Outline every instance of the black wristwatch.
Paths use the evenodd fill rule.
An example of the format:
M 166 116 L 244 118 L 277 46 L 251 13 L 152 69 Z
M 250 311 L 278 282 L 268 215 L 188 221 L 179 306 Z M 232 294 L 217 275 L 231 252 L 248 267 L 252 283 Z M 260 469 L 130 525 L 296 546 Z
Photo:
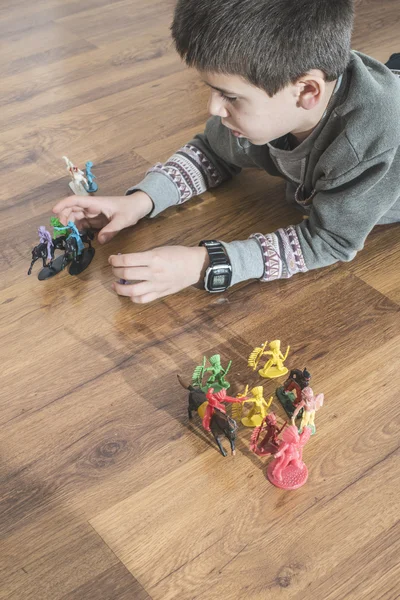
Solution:
M 223 292 L 229 287 L 232 277 L 232 267 L 228 256 L 223 245 L 219 241 L 213 240 L 204 240 L 200 242 L 199 246 L 203 246 L 207 249 L 210 263 L 206 271 L 204 279 L 204 286 L 207 291 L 212 292 Z

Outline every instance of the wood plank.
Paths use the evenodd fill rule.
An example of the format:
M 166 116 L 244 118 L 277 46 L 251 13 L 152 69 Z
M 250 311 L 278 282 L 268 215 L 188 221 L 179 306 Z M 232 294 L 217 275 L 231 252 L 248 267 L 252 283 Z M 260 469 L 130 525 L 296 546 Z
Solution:
M 396 303 L 400 305 L 400 248 L 398 242 L 399 233 L 397 224 L 385 226 L 379 226 L 371 233 L 366 242 L 365 249 L 359 255 L 356 261 L 350 263 L 347 267 L 349 271 L 356 275 Z

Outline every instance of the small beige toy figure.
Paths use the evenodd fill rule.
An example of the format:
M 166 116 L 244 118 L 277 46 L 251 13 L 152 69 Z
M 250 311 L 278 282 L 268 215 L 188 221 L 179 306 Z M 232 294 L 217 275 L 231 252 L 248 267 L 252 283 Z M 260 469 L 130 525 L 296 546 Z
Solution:
M 295 425 L 295 420 L 299 411 L 303 408 L 303 413 L 299 430 L 300 434 L 304 429 L 306 427 L 310 427 L 313 435 L 316 431 L 315 423 L 314 423 L 316 411 L 323 406 L 324 398 L 324 394 L 320 393 L 315 396 L 311 387 L 307 386 L 301 392 L 301 400 L 294 412 L 292 418 L 292 425 Z
M 252 396 L 248 397 L 248 387 L 247 385 L 244 394 L 238 394 L 237 397 L 242 399 L 241 403 L 234 404 L 232 408 L 232 416 L 236 419 L 240 419 L 242 424 L 247 427 L 252 427 L 252 428 L 260 426 L 267 414 L 273 400 L 273 395 L 269 399 L 267 403 L 263 396 L 263 387 L 261 386 L 254 387 L 251 391 Z M 252 403 L 252 407 L 245 417 L 243 417 L 243 405 L 246 403 Z
M 71 177 L 71 181 L 69 184 L 69 186 L 75 195 L 81 196 L 85 196 L 89 195 L 87 190 L 88 186 L 88 182 L 83 171 L 82 171 L 77 167 L 65 156 L 61 157 L 65 160 L 67 166 L 67 170 Z
M 270 355 L 271 357 L 265 364 L 263 368 L 258 371 L 260 376 L 267 378 L 275 378 L 288 374 L 288 369 L 283 364 L 287 357 L 290 349 L 289 345 L 284 356 L 280 349 L 280 340 L 274 340 L 269 343 L 270 350 L 264 350 L 267 345 L 267 341 L 260 347 L 256 347 L 249 356 L 248 362 L 248 366 L 252 366 L 255 371 L 262 355 Z

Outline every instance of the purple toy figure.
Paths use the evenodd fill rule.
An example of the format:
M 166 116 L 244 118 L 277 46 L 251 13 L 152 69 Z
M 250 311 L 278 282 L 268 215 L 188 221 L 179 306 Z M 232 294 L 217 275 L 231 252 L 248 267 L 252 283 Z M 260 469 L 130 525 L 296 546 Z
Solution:
M 45 226 L 39 226 L 38 231 L 39 239 L 39 243 L 46 243 L 47 245 L 47 258 L 50 262 L 52 260 L 52 256 L 53 244 L 52 237 L 48 230 L 47 230 Z

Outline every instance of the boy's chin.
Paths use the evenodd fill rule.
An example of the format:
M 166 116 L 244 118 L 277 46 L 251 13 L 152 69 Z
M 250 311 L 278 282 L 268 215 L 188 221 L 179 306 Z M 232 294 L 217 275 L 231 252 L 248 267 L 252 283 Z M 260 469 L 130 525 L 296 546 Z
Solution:
M 247 138 L 248 141 L 253 145 L 261 146 L 266 144 L 271 140 L 264 139 L 266 140 L 262 139 Z

